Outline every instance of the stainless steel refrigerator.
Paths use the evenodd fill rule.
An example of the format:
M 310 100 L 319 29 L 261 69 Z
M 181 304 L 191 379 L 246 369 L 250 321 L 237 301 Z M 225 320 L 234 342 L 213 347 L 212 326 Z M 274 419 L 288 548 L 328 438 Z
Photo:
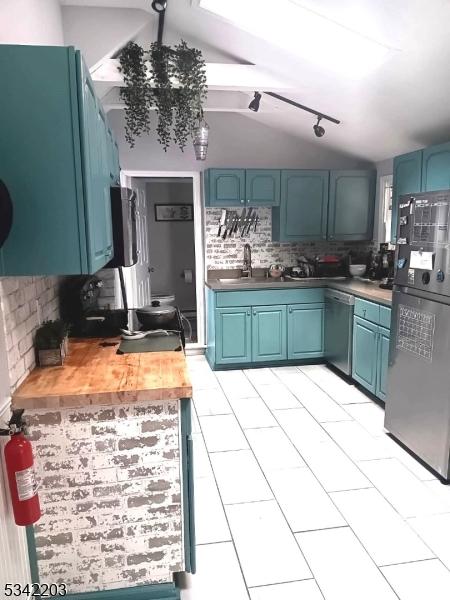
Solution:
M 385 418 L 385 428 L 395 437 L 446 480 L 450 478 L 449 460 L 450 456 L 450 237 L 449 233 L 450 211 L 450 190 L 405 196 L 400 199 L 393 296 L 388 384 Z

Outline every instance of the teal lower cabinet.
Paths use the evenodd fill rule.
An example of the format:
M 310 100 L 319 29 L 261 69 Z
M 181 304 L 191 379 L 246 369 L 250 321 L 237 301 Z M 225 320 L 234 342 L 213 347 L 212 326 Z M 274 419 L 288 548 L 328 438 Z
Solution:
M 69 594 L 64 597 L 69 600 L 180 600 L 180 592 L 174 583 L 167 583 L 165 584 L 159 584 L 142 586 L 138 586 L 130 588 L 121 588 L 113 590 L 109 590 L 93 592 Z
M 216 309 L 215 316 L 215 321 L 216 341 L 215 339 L 216 351 L 215 362 L 220 365 L 246 363 L 252 362 L 252 343 L 251 334 L 252 320 L 250 307 L 231 307 L 223 309 Z
M 183 524 L 185 560 L 185 570 L 195 575 L 196 569 L 195 529 L 194 498 L 194 455 L 193 446 L 191 406 L 192 402 L 190 398 L 183 398 L 181 401 L 181 432 L 182 479 L 183 489 Z
M 378 334 L 378 344 L 377 367 L 377 376 L 376 395 L 385 402 L 387 395 L 387 380 L 389 357 L 390 333 L 389 329 L 381 327 L 380 326 Z
M 378 325 L 359 317 L 354 317 L 352 375 L 353 379 L 362 385 L 371 392 L 375 394 L 376 386 L 377 360 L 378 336 Z
M 390 330 L 361 317 L 354 316 L 353 341 L 352 378 L 373 394 L 385 401 L 387 396 L 387 377 L 389 353 Z
M 301 359 L 318 357 L 322 357 L 324 353 L 324 304 L 319 304 L 290 305 L 288 308 L 288 359 Z
M 252 312 L 252 362 L 267 362 L 281 360 L 287 359 L 286 332 L 286 306 L 280 305 L 276 306 L 253 307 Z
M 253 365 L 275 365 L 309 361 L 322 358 L 324 354 L 324 288 L 285 289 L 219 291 L 207 290 L 207 343 L 206 356 L 212 368 L 240 368 Z

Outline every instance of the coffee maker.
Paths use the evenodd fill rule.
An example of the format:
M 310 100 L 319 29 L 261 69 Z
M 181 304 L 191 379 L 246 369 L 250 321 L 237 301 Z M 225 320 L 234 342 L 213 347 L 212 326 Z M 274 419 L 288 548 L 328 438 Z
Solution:
M 61 318 L 70 325 L 70 337 L 107 337 L 119 335 L 122 329 L 127 328 L 128 320 L 128 311 L 124 309 L 112 309 L 100 307 L 99 302 L 100 291 L 103 286 L 103 281 L 94 275 L 92 276 L 75 276 L 67 277 L 63 282 L 60 289 L 60 308 Z
M 394 269 L 394 260 L 395 250 L 389 250 L 389 243 L 381 243 L 378 252 L 372 254 L 369 262 L 368 273 L 369 278 L 373 280 L 381 280 L 380 287 L 387 289 L 392 289 Z

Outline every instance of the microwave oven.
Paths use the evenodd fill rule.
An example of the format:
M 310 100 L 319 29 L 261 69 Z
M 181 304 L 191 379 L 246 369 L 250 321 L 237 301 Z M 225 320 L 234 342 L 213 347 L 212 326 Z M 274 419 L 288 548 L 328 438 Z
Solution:
M 138 254 L 137 243 L 136 200 L 136 194 L 134 190 L 115 186 L 111 188 L 111 203 L 113 246 L 114 255 L 110 262 L 104 268 L 129 267 L 137 263 Z

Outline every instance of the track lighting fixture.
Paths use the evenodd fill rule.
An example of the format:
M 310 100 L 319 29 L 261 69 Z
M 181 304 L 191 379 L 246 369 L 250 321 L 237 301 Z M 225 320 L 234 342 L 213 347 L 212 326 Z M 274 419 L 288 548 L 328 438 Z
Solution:
M 262 95 L 258 92 L 256 90 L 254 93 L 254 97 L 250 103 L 248 107 L 248 108 L 254 112 L 258 112 Z
M 154 0 L 151 4 L 152 7 L 156 12 L 161 13 L 165 11 L 166 9 L 167 4 L 167 0 Z
M 322 118 L 321 116 L 318 116 L 318 118 L 317 122 L 313 127 L 314 132 L 317 137 L 322 137 L 325 133 L 325 129 L 320 124 L 320 122 Z

